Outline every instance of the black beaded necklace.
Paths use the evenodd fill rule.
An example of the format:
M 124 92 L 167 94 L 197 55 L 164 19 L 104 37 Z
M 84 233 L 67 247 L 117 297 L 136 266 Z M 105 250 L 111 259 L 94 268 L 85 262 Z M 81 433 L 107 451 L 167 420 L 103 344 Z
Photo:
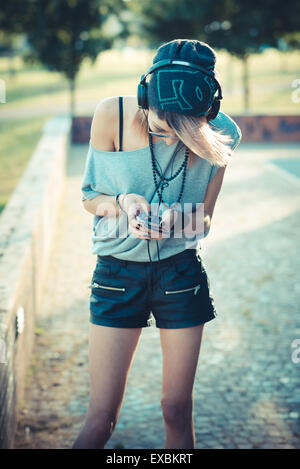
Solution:
M 169 177 L 164 176 L 158 169 L 157 164 L 154 153 L 152 138 L 152 136 L 149 132 L 149 145 L 151 154 L 152 168 L 154 182 L 156 190 L 159 196 L 159 205 L 166 202 L 163 201 L 162 194 L 163 190 L 169 185 L 170 181 L 176 178 L 182 171 L 183 173 L 182 183 L 180 193 L 178 197 L 177 203 L 180 202 L 184 190 L 186 175 L 186 171 L 189 155 L 189 149 L 186 147 L 184 160 L 177 172 L 173 176 Z M 147 245 L 149 260 L 152 265 L 152 259 L 151 259 L 149 243 L 151 241 L 147 238 Z M 160 256 L 159 251 L 158 242 L 156 239 L 156 245 L 158 261 L 160 262 Z M 156 178 L 157 174 L 160 178 L 160 180 L 158 183 Z M 173 158 L 176 152 L 177 146 L 176 147 L 172 157 Z M 162 180 L 161 187 L 158 186 Z
M 183 171 L 183 175 L 181 189 L 178 197 L 177 204 L 181 200 L 183 193 L 185 184 L 186 174 L 187 165 L 189 157 L 189 150 L 186 146 L 185 153 L 185 157 L 183 162 L 177 172 L 173 176 L 169 177 L 164 176 L 159 170 L 157 166 L 156 158 L 155 158 L 152 139 L 152 136 L 149 132 L 149 144 L 151 155 L 153 176 L 156 189 L 159 196 L 159 204 L 164 203 L 162 196 L 162 193 L 165 188 L 169 186 L 170 181 L 176 178 Z M 160 177 L 160 181 L 158 183 L 156 178 L 157 174 Z M 163 181 L 160 187 L 158 187 L 161 180 Z

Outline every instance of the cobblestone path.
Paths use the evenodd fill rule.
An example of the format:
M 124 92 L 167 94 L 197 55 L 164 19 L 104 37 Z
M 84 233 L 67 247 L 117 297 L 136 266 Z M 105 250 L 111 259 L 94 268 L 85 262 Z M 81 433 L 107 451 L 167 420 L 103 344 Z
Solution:
M 300 157 L 297 145 L 276 145 L 242 144 L 235 153 L 233 161 L 227 171 L 214 214 L 210 233 L 201 252 L 206 266 L 219 317 L 205 325 L 194 389 L 194 420 L 197 448 L 300 448 L 300 350 L 292 347 L 294 339 L 300 339 L 300 281 L 299 232 L 300 182 L 273 167 L 271 159 Z M 82 209 L 80 189 L 87 145 L 75 145 L 69 158 L 65 194 L 52 253 L 52 261 L 44 296 L 44 301 L 36 326 L 36 344 L 28 372 L 26 394 L 22 407 L 15 442 L 15 448 L 70 448 L 82 425 L 89 398 L 88 352 L 89 284 L 97 257 L 90 254 L 92 215 Z M 130 373 L 119 422 L 106 448 L 164 448 L 164 429 L 160 405 L 161 377 L 161 355 L 159 331 L 154 324 L 143 331 Z

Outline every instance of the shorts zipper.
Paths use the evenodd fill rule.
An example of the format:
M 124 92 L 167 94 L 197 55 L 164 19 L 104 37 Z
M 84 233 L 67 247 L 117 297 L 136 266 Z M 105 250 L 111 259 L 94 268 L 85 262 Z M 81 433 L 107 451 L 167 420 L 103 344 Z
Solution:
M 123 291 L 125 292 L 126 290 L 125 288 L 121 288 L 109 286 L 101 285 L 95 282 L 93 282 L 90 286 L 89 284 L 89 288 L 93 288 L 93 287 L 106 289 L 110 290 Z
M 165 293 L 166 295 L 171 294 L 173 294 L 185 292 L 189 291 L 194 290 L 194 294 L 195 296 L 200 288 L 200 284 L 197 285 L 191 288 L 179 290 L 173 291 L 165 291 Z

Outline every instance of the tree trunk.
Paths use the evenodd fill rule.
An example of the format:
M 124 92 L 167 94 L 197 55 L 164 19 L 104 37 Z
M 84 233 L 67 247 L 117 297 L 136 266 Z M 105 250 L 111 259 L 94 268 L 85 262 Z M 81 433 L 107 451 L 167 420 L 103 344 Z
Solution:
M 75 78 L 71 79 L 70 80 L 70 114 L 72 120 L 75 115 Z
M 244 55 L 242 59 L 243 63 L 243 81 L 244 99 L 244 113 L 247 114 L 249 113 L 249 55 L 247 54 L 245 55 Z
M 234 59 L 232 55 L 230 54 L 228 54 L 227 67 L 227 75 L 226 79 L 227 83 L 227 91 L 228 95 L 231 95 L 233 91 L 233 75 Z
M 70 109 L 71 127 L 71 133 L 73 139 L 73 119 L 75 115 L 75 78 L 69 80 L 70 84 Z
M 280 53 L 280 72 L 282 73 L 286 73 L 288 71 L 287 62 L 287 56 L 286 52 L 282 51 Z
M 8 69 L 9 73 L 10 80 L 14 80 L 16 76 L 16 70 L 14 66 L 15 59 L 14 61 L 15 54 L 13 50 L 12 50 L 8 52 L 9 71 Z

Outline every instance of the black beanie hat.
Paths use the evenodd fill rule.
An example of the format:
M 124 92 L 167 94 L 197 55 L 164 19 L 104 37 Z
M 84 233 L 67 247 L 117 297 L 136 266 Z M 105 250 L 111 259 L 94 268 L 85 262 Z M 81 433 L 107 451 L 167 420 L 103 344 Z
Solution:
M 153 60 L 153 64 L 165 59 L 180 60 L 188 62 L 203 67 L 209 71 L 212 76 L 198 70 L 181 65 L 172 65 L 161 68 L 151 74 L 148 86 L 148 98 L 149 106 L 152 107 L 187 115 L 199 116 L 206 115 L 213 102 L 217 87 L 215 79 L 213 78 L 216 59 L 216 54 L 210 46 L 203 42 L 197 40 L 177 39 L 164 44 L 159 48 Z

